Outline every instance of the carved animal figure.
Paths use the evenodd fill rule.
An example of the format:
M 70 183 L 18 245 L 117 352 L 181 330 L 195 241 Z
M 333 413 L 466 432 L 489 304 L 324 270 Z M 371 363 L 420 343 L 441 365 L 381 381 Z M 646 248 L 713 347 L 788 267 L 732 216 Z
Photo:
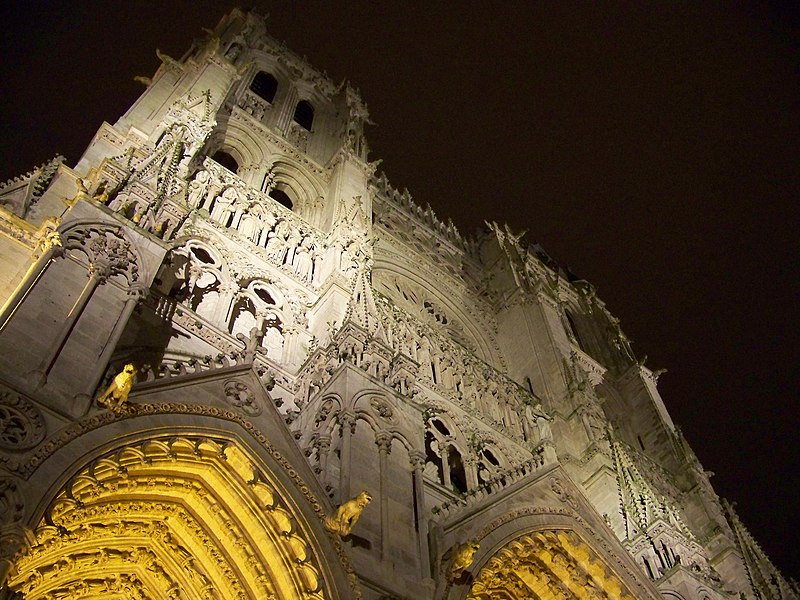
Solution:
M 472 563 L 476 552 L 479 548 L 479 543 L 470 541 L 457 547 L 454 553 L 448 572 L 448 580 L 452 582 L 458 578 Z
M 372 499 L 369 493 L 362 491 L 358 496 L 340 505 L 334 515 L 325 518 L 324 525 L 327 530 L 337 534 L 342 537 L 349 535 L 358 519 L 366 506 Z
M 97 400 L 98 405 L 107 407 L 114 412 L 119 412 L 127 399 L 133 383 L 135 372 L 135 366 L 130 363 L 125 365 L 122 371 L 114 377 L 113 381 L 101 396 Z

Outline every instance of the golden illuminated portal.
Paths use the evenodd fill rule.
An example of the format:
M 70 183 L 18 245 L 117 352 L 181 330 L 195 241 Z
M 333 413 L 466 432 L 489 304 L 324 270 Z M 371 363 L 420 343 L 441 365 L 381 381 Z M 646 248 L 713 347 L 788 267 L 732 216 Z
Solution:
M 308 540 L 309 533 L 281 494 L 281 487 L 269 474 L 257 468 L 243 451 L 226 440 L 204 437 L 155 439 L 127 446 L 92 462 L 59 493 L 36 533 L 35 544 L 17 563 L 9 581 L 12 589 L 23 593 L 26 600 L 82 598 L 129 599 L 324 599 L 320 570 Z
M 471 600 L 565 600 L 569 599 L 592 600 L 634 600 L 634 597 L 621 581 L 608 570 L 597 555 L 572 531 L 545 531 L 522 536 L 511 541 L 492 556 L 477 575 L 467 598 Z

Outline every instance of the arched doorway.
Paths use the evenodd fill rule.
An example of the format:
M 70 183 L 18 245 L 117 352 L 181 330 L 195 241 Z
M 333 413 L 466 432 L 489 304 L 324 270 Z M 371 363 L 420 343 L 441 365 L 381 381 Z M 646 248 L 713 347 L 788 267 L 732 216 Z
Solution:
M 21 592 L 27 600 L 50 598 L 146 598 L 151 599 L 285 598 L 321 599 L 332 595 L 321 571 L 319 550 L 313 534 L 279 481 L 241 445 L 227 438 L 212 436 L 161 436 L 120 446 L 91 461 L 65 484 L 50 504 L 35 533 L 35 541 L 17 561 L 8 577 L 9 588 Z
M 609 598 L 624 600 L 634 600 L 634 596 L 628 588 L 578 534 L 570 530 L 545 530 L 522 535 L 506 543 L 485 562 L 475 577 L 466 598 L 470 600 L 547 600 L 564 599 L 597 600 Z

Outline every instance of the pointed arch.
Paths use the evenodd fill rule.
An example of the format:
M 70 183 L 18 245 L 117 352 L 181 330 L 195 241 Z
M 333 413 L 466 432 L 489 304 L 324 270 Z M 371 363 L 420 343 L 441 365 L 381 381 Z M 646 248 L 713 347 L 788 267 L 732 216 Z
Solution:
M 452 563 L 452 556 L 457 547 L 468 540 L 478 545 L 472 564 L 465 570 L 449 574 L 449 585 L 442 597 L 452 600 L 489 600 L 494 598 L 543 600 L 557 597 L 590 599 L 613 598 L 628 600 L 655 600 L 661 596 L 636 563 L 621 547 L 613 536 L 609 537 L 574 512 L 563 508 L 543 506 L 526 506 L 493 518 L 481 519 L 469 525 L 456 525 L 443 542 L 442 568 L 446 573 Z
M 213 588 L 219 598 L 292 598 L 315 599 L 340 597 L 344 574 L 331 572 L 329 558 L 332 548 L 321 526 L 322 511 L 316 502 L 308 506 L 300 499 L 310 491 L 288 485 L 286 479 L 298 479 L 297 471 L 280 466 L 228 431 L 200 433 L 196 430 L 182 435 L 166 433 L 112 444 L 55 485 L 34 529 L 31 546 L 14 562 L 7 582 L 11 590 L 22 592 L 28 600 L 65 595 L 87 597 L 118 593 L 121 597 L 174 598 L 177 590 L 188 597 L 205 599 Z
M 478 572 L 467 596 L 467 600 L 489 600 L 500 597 L 511 599 L 544 599 L 556 597 L 583 598 L 592 600 L 610 597 L 622 600 L 634 600 L 634 596 L 622 580 L 608 571 L 608 567 L 575 531 L 550 529 L 521 535 L 502 546 L 486 561 Z

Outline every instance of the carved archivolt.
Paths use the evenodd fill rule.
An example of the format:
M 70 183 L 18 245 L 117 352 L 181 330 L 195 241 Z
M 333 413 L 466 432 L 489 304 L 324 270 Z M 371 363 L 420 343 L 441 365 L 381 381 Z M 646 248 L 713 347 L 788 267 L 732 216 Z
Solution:
M 15 562 L 8 582 L 12 590 L 22 592 L 27 600 L 82 597 L 118 593 L 127 598 L 266 598 L 322 599 L 326 594 L 317 556 L 307 535 L 307 528 L 271 474 L 259 468 L 244 451 L 227 440 L 204 437 L 152 439 L 116 450 L 96 460 L 69 481 L 55 499 L 35 533 L 35 543 Z
M 573 531 L 561 530 L 537 532 L 521 536 L 509 542 L 501 548 L 487 561 L 476 575 L 467 598 L 471 600 L 489 600 L 495 598 L 543 600 L 562 599 L 598 600 L 609 598 L 624 600 L 633 600 L 634 596 L 622 581 L 610 571 L 596 553 Z

